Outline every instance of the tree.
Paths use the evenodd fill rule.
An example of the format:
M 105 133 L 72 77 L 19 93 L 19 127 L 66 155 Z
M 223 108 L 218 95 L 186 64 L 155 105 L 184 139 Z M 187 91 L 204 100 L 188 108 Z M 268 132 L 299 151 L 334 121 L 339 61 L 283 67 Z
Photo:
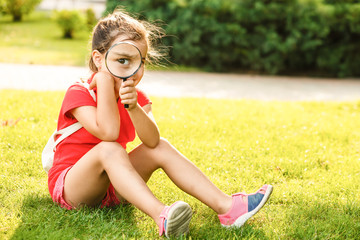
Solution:
M 34 10 L 37 5 L 41 3 L 42 0 L 0 0 L 0 9 L 3 9 L 5 13 L 12 15 L 14 23 L 15 22 L 22 21 L 23 15 L 29 14 L 30 12 Z
M 63 32 L 63 37 L 66 38 L 72 39 L 74 36 L 75 31 L 80 29 L 84 27 L 85 23 L 85 20 L 80 11 L 76 10 L 60 10 L 62 11 L 58 11 L 54 12 L 54 18 L 57 23 L 62 30 Z

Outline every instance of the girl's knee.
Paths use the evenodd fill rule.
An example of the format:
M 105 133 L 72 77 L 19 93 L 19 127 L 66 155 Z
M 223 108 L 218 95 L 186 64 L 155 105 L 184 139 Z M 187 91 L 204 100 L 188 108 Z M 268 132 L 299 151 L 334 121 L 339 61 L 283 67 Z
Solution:
M 161 136 L 159 143 L 155 148 L 151 149 L 150 148 L 151 154 L 156 161 L 160 161 L 163 159 L 167 159 L 167 161 L 169 161 L 168 157 L 172 156 L 172 153 L 177 152 L 171 143 L 166 139 L 162 137 Z
M 166 138 L 160 137 L 160 141 L 159 142 L 158 147 L 163 148 L 165 148 L 172 147 L 172 146 L 168 140 Z
M 158 144 L 155 148 L 151 148 L 150 150 L 152 153 L 157 155 L 160 154 L 165 151 L 172 148 L 172 146 L 168 140 L 162 137 L 160 137 L 160 140 Z
M 115 142 L 108 142 L 102 141 L 104 142 L 99 143 L 97 147 L 98 147 L 98 152 L 99 156 L 102 161 L 106 161 L 114 159 L 120 159 L 127 158 L 127 153 L 125 150 L 119 143 Z

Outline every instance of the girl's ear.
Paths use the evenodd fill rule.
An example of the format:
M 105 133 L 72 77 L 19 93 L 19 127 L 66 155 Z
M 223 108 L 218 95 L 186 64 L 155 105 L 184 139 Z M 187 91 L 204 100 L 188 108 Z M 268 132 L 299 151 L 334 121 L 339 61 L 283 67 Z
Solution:
M 97 50 L 94 50 L 92 53 L 92 57 L 93 61 L 96 66 L 99 72 L 100 68 L 101 70 L 102 60 L 103 58 L 101 53 Z

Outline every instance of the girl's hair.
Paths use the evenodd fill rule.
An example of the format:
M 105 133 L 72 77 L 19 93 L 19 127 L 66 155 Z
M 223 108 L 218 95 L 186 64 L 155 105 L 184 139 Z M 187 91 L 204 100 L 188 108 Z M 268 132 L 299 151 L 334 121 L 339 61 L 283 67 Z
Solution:
M 125 35 L 131 40 L 136 41 L 141 40 L 145 40 L 148 48 L 147 58 L 146 61 L 150 62 L 159 60 L 162 56 L 162 54 L 154 49 L 154 45 L 158 39 L 159 39 L 164 35 L 162 29 L 148 22 L 138 20 L 132 17 L 121 9 L 116 9 L 114 13 L 110 14 L 99 21 L 93 30 L 91 43 L 92 47 L 92 51 L 97 50 L 103 54 L 111 47 L 111 45 L 116 38 L 121 35 Z M 94 72 L 98 71 L 98 69 L 93 61 L 92 56 L 90 56 L 89 63 L 90 70 Z

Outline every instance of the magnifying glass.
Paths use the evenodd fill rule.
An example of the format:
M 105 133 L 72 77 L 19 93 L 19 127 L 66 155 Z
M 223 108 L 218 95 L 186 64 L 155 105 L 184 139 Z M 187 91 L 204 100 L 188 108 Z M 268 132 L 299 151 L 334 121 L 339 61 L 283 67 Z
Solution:
M 133 44 L 129 42 L 118 42 L 110 47 L 110 49 L 106 52 L 105 59 L 105 63 L 108 70 L 112 75 L 125 81 L 130 77 L 136 74 L 140 68 L 142 63 L 142 56 L 140 50 Z M 123 107 L 127 108 L 130 106 L 126 103 Z

